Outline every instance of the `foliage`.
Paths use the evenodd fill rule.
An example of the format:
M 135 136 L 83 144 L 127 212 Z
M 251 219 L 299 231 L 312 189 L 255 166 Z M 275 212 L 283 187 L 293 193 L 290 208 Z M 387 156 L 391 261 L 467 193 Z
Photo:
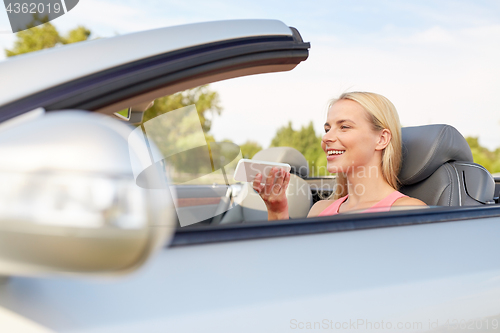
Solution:
M 82 26 L 78 26 L 76 29 L 70 30 L 66 36 L 61 36 L 55 27 L 51 23 L 47 22 L 42 25 L 30 28 L 16 33 L 16 39 L 12 49 L 5 49 L 6 56 L 11 57 L 17 55 L 54 47 L 58 45 L 68 44 L 87 40 L 91 34 L 90 30 Z
M 263 149 L 262 148 L 257 142 L 249 140 L 240 146 L 243 158 L 250 159 L 258 152 Z
M 292 122 L 290 121 L 287 126 L 279 128 L 271 143 L 271 147 L 285 146 L 295 148 L 304 155 L 309 165 L 309 176 L 330 175 L 326 170 L 326 156 L 321 147 L 321 136 L 317 136 L 314 130 L 312 120 L 308 126 L 304 126 L 299 130 L 294 130 L 292 127 Z
M 210 131 L 212 123 L 212 117 L 208 117 L 209 113 L 220 115 L 222 108 L 220 105 L 219 97 L 218 93 L 209 89 L 208 85 L 205 85 L 174 94 L 162 97 L 155 100 L 154 105 L 145 112 L 143 120 L 143 123 L 160 115 L 186 106 L 194 104 L 196 107 L 204 133 L 208 133 Z M 213 137 L 206 135 L 208 141 L 213 141 Z
M 466 139 L 472 152 L 474 162 L 483 166 L 491 173 L 496 173 L 500 172 L 500 148 L 498 148 L 494 151 L 491 151 L 485 147 L 481 146 L 478 141 L 478 137 L 467 137 Z
M 77 28 L 73 29 L 68 32 L 67 37 L 63 37 L 62 39 L 62 43 L 65 44 L 75 43 L 78 42 L 88 40 L 89 36 L 91 35 L 91 31 L 88 29 L 82 26 L 78 26 Z
M 199 147 L 200 142 L 215 142 L 214 137 L 208 132 L 210 131 L 214 114 L 220 115 L 222 108 L 220 105 L 218 93 L 209 89 L 208 85 L 205 85 L 174 94 L 162 97 L 155 100 L 153 106 L 147 109 L 144 114 L 142 124 L 163 114 L 191 105 L 195 105 L 201 127 L 203 131 L 204 139 L 200 139 L 199 134 L 195 129 L 199 125 L 192 122 L 193 118 L 187 118 L 182 114 L 172 114 L 173 117 L 181 117 L 178 119 L 174 120 L 175 126 L 171 124 L 159 127 L 164 128 L 170 133 L 162 133 L 162 131 L 157 131 L 154 141 L 164 156 L 169 156 L 168 151 L 174 147 L 182 150 L 182 153 L 177 153 L 169 157 L 169 163 L 176 172 L 175 182 L 182 182 L 209 174 L 214 171 L 211 167 L 215 167 L 214 157 L 207 146 Z M 153 135 L 149 131 L 148 136 Z M 171 117 L 168 121 L 172 121 Z

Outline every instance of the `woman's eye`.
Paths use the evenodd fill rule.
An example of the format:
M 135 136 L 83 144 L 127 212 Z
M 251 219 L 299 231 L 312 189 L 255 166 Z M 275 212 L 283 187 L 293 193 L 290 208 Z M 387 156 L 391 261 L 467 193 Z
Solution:
M 325 128 L 325 133 L 329 133 L 327 132 L 331 129 L 328 128 Z
M 344 125 L 343 125 L 339 128 L 343 129 L 347 129 L 351 127 Z

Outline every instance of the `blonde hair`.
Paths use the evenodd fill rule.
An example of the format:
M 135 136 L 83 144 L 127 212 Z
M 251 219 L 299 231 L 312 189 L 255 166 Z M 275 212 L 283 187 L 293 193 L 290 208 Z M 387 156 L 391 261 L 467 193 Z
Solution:
M 391 139 L 389 143 L 382 152 L 382 160 L 381 165 L 383 177 L 391 187 L 398 190 L 400 186 L 398 175 L 401 167 L 402 159 L 402 151 L 401 128 L 398 114 L 394 105 L 388 99 L 381 95 L 368 92 L 348 92 L 343 94 L 338 98 L 329 102 L 329 109 L 334 104 L 340 100 L 351 100 L 356 102 L 362 106 L 369 116 L 374 131 L 379 131 L 387 128 L 391 133 Z M 348 191 L 347 182 L 347 175 L 338 172 L 336 180 L 336 187 L 333 195 L 333 199 L 337 199 L 346 195 Z

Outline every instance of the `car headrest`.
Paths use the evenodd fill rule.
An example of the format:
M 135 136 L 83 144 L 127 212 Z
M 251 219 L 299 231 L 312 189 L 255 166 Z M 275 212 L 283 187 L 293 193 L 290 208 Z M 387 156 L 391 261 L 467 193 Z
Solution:
M 288 163 L 291 167 L 291 173 L 295 174 L 303 178 L 308 176 L 309 170 L 307 161 L 303 155 L 297 150 L 293 148 L 289 147 L 274 147 L 265 149 L 258 152 L 254 155 L 252 159 L 264 161 L 274 162 L 281 163 Z
M 473 162 L 473 157 L 469 145 L 463 136 L 453 127 L 449 125 L 439 124 L 434 125 L 430 125 L 402 128 L 403 156 L 403 161 L 401 170 L 399 176 L 402 185 L 410 185 L 422 181 L 428 177 L 443 164 L 450 161 L 464 161 Z

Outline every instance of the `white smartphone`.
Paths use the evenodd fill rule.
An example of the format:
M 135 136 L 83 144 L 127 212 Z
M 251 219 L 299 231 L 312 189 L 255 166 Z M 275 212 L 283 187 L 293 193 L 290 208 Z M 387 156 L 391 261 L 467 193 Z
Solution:
M 234 174 L 234 178 L 236 181 L 247 182 L 253 182 L 253 181 L 258 172 L 263 175 L 262 180 L 263 184 L 265 182 L 273 167 L 284 168 L 288 173 L 291 169 L 290 164 L 262 161 L 246 159 L 241 159 L 238 163 Z

